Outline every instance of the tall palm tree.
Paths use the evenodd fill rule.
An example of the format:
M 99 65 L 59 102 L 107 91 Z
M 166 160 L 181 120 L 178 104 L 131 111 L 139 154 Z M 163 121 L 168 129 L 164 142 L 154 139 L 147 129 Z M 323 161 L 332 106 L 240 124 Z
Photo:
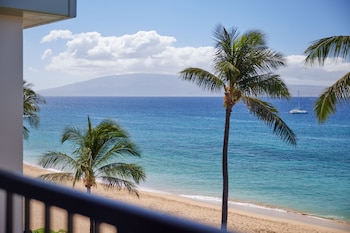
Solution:
M 45 168 L 55 168 L 63 171 L 41 175 L 40 178 L 45 180 L 57 182 L 73 181 L 73 187 L 76 182 L 82 180 L 86 188 L 88 193 L 91 193 L 91 188 L 97 185 L 96 179 L 101 179 L 101 184 L 107 188 L 115 188 L 120 189 L 124 187 L 131 193 L 139 196 L 136 186 L 140 181 L 144 181 L 146 177 L 145 173 L 142 167 L 136 164 L 130 163 L 118 162 L 117 159 L 125 155 L 141 157 L 138 147 L 131 140 L 128 134 L 122 127 L 112 120 L 104 120 L 95 127 L 93 127 L 89 116 L 88 118 L 88 128 L 83 130 L 70 126 L 65 128 L 61 138 L 62 143 L 69 141 L 74 144 L 75 149 L 71 155 L 54 151 L 49 152 L 40 157 L 39 164 Z M 94 220 L 90 220 L 90 232 L 95 232 Z
M 33 90 L 32 89 L 32 84 L 27 83 L 24 79 L 23 84 L 23 120 L 27 122 L 30 126 L 35 128 L 38 127 L 40 120 L 38 113 L 40 110 L 40 104 L 45 104 L 46 102 L 44 98 L 38 94 Z M 25 139 L 27 139 L 29 135 L 29 131 L 27 127 L 23 125 L 23 135 Z
M 305 59 L 305 64 L 309 64 L 311 65 L 317 62 L 321 65 L 324 65 L 325 59 L 330 56 L 334 58 L 340 57 L 344 59 L 350 59 L 350 36 L 333 36 L 314 41 L 304 52 L 307 56 Z M 349 102 L 350 92 L 350 71 L 325 90 L 323 92 L 316 101 L 314 105 L 314 111 L 319 122 L 322 123 L 326 121 L 330 114 L 335 114 L 337 104 L 345 103 Z
M 216 44 L 216 52 L 214 58 L 214 73 L 198 68 L 187 68 L 180 72 L 180 78 L 196 83 L 201 88 L 211 91 L 224 91 L 224 104 L 226 111 L 224 135 L 222 155 L 223 189 L 222 198 L 222 212 L 221 229 L 227 230 L 228 200 L 228 147 L 230 127 L 230 120 L 232 109 L 236 104 L 242 101 L 250 112 L 264 122 L 273 129 L 273 132 L 286 142 L 295 145 L 296 143 L 296 137 L 294 133 L 280 117 L 278 114 L 278 110 L 269 103 L 258 98 L 258 96 L 265 96 L 275 98 L 286 98 L 290 97 L 287 87 L 278 75 L 272 73 L 271 71 L 285 64 L 282 55 L 273 51 L 267 47 L 264 34 L 259 31 L 250 31 L 240 36 L 235 27 L 230 31 L 227 30 L 219 24 L 214 32 L 214 36 Z

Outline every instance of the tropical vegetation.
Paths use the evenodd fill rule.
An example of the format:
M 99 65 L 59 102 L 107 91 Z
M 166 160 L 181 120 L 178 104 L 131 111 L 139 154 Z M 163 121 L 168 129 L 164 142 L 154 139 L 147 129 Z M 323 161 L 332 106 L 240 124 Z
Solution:
M 317 62 L 321 65 L 323 65 L 327 57 L 333 57 L 334 59 L 341 58 L 349 61 L 350 55 L 350 36 L 333 36 L 331 37 L 323 38 L 315 41 L 303 52 L 307 55 L 305 59 L 305 64 L 309 64 L 311 65 Z M 332 85 L 324 90 L 319 97 L 315 102 L 314 107 L 314 111 L 319 122 L 324 123 L 328 119 L 330 114 L 334 114 L 337 109 L 337 105 L 343 103 L 348 103 L 350 95 L 350 71 L 349 71 Z
M 35 128 L 38 127 L 40 120 L 38 113 L 40 110 L 40 104 L 45 104 L 46 100 L 32 89 L 32 84 L 27 83 L 24 79 L 23 84 L 23 120 L 29 124 L 30 126 Z M 25 139 L 27 139 L 29 135 L 29 129 L 25 126 L 23 126 L 23 135 Z
M 68 141 L 72 142 L 75 148 L 71 155 L 55 151 L 50 151 L 41 156 L 38 163 L 45 168 L 55 168 L 62 171 L 54 172 L 39 176 L 45 180 L 57 182 L 73 181 L 73 187 L 77 181 L 83 181 L 88 193 L 90 193 L 92 187 L 97 185 L 96 180 L 101 179 L 101 185 L 108 188 L 120 188 L 124 187 L 131 193 L 138 195 L 136 186 L 140 181 L 144 181 L 146 177 L 144 170 L 141 166 L 133 163 L 128 163 L 118 162 L 117 159 L 127 155 L 140 157 L 141 155 L 137 146 L 132 142 L 128 133 L 118 124 L 115 121 L 107 119 L 102 121 L 95 127 L 92 126 L 90 117 L 88 117 L 88 128 L 84 130 L 71 126 L 65 128 L 61 138 L 61 143 Z
M 224 134 L 223 142 L 222 159 L 223 186 L 222 199 L 222 211 L 221 228 L 227 231 L 228 205 L 228 150 L 230 127 L 230 121 L 232 108 L 241 102 L 246 106 L 249 112 L 268 125 L 278 137 L 289 144 L 296 145 L 296 135 L 281 118 L 277 109 L 268 102 L 258 98 L 259 97 L 283 98 L 287 99 L 291 96 L 287 87 L 277 74 L 271 72 L 286 64 L 283 57 L 280 53 L 275 52 L 267 46 L 265 36 L 261 31 L 257 30 L 249 31 L 240 36 L 236 28 L 229 30 L 219 24 L 214 31 L 215 46 L 216 50 L 213 62 L 213 72 L 208 71 L 200 68 L 191 67 L 183 70 L 179 73 L 182 79 L 196 83 L 201 88 L 214 92 L 224 91 L 224 107 L 226 108 Z
M 132 194 L 139 196 L 136 186 L 140 181 L 144 181 L 146 177 L 144 170 L 140 165 L 133 163 L 127 163 L 120 161 L 126 156 L 141 157 L 139 149 L 131 140 L 128 132 L 113 120 L 106 119 L 102 121 L 94 128 L 92 124 L 89 116 L 87 129 L 82 129 L 72 126 L 67 126 L 64 130 L 61 139 L 61 143 L 68 141 L 72 143 L 74 149 L 71 155 L 65 153 L 54 151 L 50 151 L 41 156 L 38 163 L 45 168 L 54 168 L 59 170 L 59 172 L 54 172 L 42 175 L 39 177 L 45 180 L 56 182 L 72 181 L 74 187 L 76 182 L 82 180 L 88 193 L 91 193 L 91 188 L 97 186 L 97 179 L 101 180 L 100 184 L 106 188 L 115 188 L 120 189 L 125 188 Z M 90 232 L 94 232 L 94 222 L 91 220 Z
M 38 228 L 40 229 L 36 229 L 31 232 L 33 233 L 45 233 L 45 228 Z M 61 229 L 57 231 L 51 230 L 50 229 L 50 233 L 67 233 L 67 231 L 63 229 Z

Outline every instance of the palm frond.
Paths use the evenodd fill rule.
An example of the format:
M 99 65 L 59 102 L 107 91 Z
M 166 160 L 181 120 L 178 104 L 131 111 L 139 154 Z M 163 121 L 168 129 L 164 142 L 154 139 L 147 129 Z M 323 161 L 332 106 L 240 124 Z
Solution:
M 219 74 L 220 80 L 222 80 L 226 83 L 231 82 L 231 83 L 235 83 L 236 81 L 236 76 L 237 78 L 240 74 L 240 70 L 236 67 L 230 62 L 226 61 L 221 61 L 223 62 L 217 62 L 215 65 L 215 70 L 217 71 L 215 72 Z
M 235 56 L 231 61 L 240 71 L 243 77 L 251 75 L 268 73 L 272 71 L 277 69 L 282 66 L 285 66 L 285 59 L 281 54 L 274 51 L 268 48 L 264 33 L 258 30 L 254 30 L 246 33 L 242 36 L 236 39 L 235 44 Z
M 107 153 L 108 154 L 114 154 L 125 155 L 129 155 L 139 157 L 141 157 L 141 154 L 139 149 L 136 144 L 132 143 L 134 142 L 127 141 L 122 142 L 124 143 L 120 143 L 112 147 Z
M 290 98 L 290 94 L 287 85 L 280 79 L 279 75 L 273 74 L 268 73 L 268 74 L 253 76 L 244 79 L 239 82 L 240 89 L 242 90 L 245 95 L 250 96 L 263 96 L 275 98 L 283 98 L 287 99 Z
M 328 118 L 330 114 L 334 114 L 336 112 L 337 104 L 341 104 L 343 102 L 348 102 L 350 97 L 350 71 L 337 81 L 331 86 L 326 89 L 315 102 L 314 107 L 314 111 L 318 120 L 320 123 L 324 123 Z
M 124 179 L 130 179 L 134 180 L 137 184 L 141 181 L 145 181 L 146 177 L 145 173 L 142 167 L 136 164 L 116 163 L 111 163 L 106 165 L 99 168 L 98 171 L 101 174 L 105 174 L 108 176 L 112 177 L 116 177 Z
M 127 180 L 117 178 L 115 177 L 103 176 L 101 177 L 102 181 L 102 185 L 107 189 L 111 189 L 115 188 L 119 190 L 123 189 L 121 188 L 126 188 L 130 194 L 134 194 L 135 195 L 139 198 L 139 193 L 137 189 L 137 187 L 134 183 Z
M 216 71 L 220 71 L 217 64 L 227 61 L 233 64 L 234 64 L 233 60 L 235 56 L 236 51 L 235 46 L 236 46 L 235 42 L 239 35 L 239 33 L 236 28 L 232 27 L 230 31 L 226 30 L 226 28 L 219 24 L 214 32 L 214 38 L 216 43 L 215 48 L 216 46 L 216 50 L 214 58 L 215 69 Z
M 74 187 L 77 181 L 81 180 L 82 177 L 84 177 L 84 172 L 81 166 L 77 167 L 74 174 L 73 183 L 73 187 Z
M 23 121 L 28 122 L 31 127 L 36 128 L 39 126 L 40 118 L 38 114 L 30 112 L 25 112 L 27 113 L 23 113 Z
M 216 43 L 215 47 L 217 48 L 217 54 L 215 55 L 219 56 L 223 54 L 220 52 L 224 52 L 224 54 L 230 54 L 235 50 L 232 50 L 234 45 L 234 42 L 239 35 L 238 29 L 234 27 L 233 27 L 229 30 L 226 29 L 223 25 L 219 24 L 218 24 L 215 29 L 213 33 L 214 37 L 214 40 Z
M 101 123 L 94 128 L 92 128 L 89 130 L 85 139 L 84 147 L 90 149 L 93 162 L 94 166 L 99 166 L 105 163 L 116 155 L 127 155 L 136 156 L 140 157 L 141 154 L 138 147 L 131 141 L 128 132 L 125 130 L 118 124 L 115 121 L 107 119 L 102 121 Z
M 27 127 L 23 126 L 23 135 L 24 139 L 28 139 L 29 135 L 29 129 Z
M 222 80 L 213 74 L 209 72 L 199 68 L 189 68 L 182 70 L 180 73 L 180 77 L 184 80 L 190 81 L 196 83 L 200 88 L 214 92 L 218 92 L 222 89 L 224 84 Z
M 73 143 L 78 145 L 82 145 L 83 143 L 84 136 L 82 131 L 78 128 L 71 126 L 66 126 L 63 131 L 63 133 L 61 139 L 61 143 L 63 143 L 67 141 L 71 141 Z
M 44 167 L 45 168 L 53 168 L 61 170 L 69 169 L 73 169 L 77 167 L 77 161 L 68 155 L 60 152 L 59 152 L 52 151 L 48 152 L 39 157 L 39 165 Z
M 40 105 L 38 104 L 45 104 L 46 102 L 45 98 L 38 94 L 33 90 L 32 89 L 32 84 L 27 83 L 24 79 L 23 81 L 23 97 L 25 101 L 24 102 L 24 107 L 25 109 L 29 109 L 31 111 L 40 111 Z
M 271 105 L 270 103 L 260 100 L 256 98 L 246 97 L 247 96 L 243 97 L 242 96 L 242 100 L 247 107 L 250 113 L 257 117 L 264 122 L 271 128 L 273 129 L 273 133 L 275 134 L 284 141 L 290 144 L 295 145 L 297 140 L 296 136 L 292 130 L 288 126 L 278 115 L 278 110 Z
M 122 156 L 128 156 L 141 157 L 141 153 L 137 145 L 127 140 L 123 142 L 120 142 L 112 147 L 106 152 L 102 154 L 99 154 L 95 159 L 94 164 L 97 166 L 108 163 L 110 161 L 115 159 L 117 155 Z
M 59 183 L 63 183 L 68 181 L 72 181 L 73 179 L 73 173 L 69 172 L 57 172 L 55 173 L 51 173 L 40 175 L 39 178 L 47 181 Z
M 32 89 L 32 84 L 27 83 L 24 79 L 23 81 L 23 121 L 27 122 L 30 126 L 35 128 L 38 127 L 40 120 L 38 113 L 40 110 L 40 104 L 45 104 L 46 100 L 41 96 L 34 91 Z M 27 139 L 29 135 L 29 129 L 24 126 L 23 129 L 23 135 L 25 139 Z
M 97 131 L 99 131 L 102 135 L 106 136 L 106 138 L 110 139 L 127 138 L 130 136 L 128 132 L 120 125 L 118 123 L 111 119 L 106 119 L 102 121 L 101 122 L 101 123 L 96 126 Z
M 243 37 L 241 38 L 244 38 L 245 43 L 251 47 L 261 50 L 266 50 L 267 48 L 266 35 L 260 30 L 250 30 L 246 32 L 245 32 Z
M 270 72 L 286 65 L 285 59 L 283 55 L 279 53 L 275 52 L 270 49 L 265 49 L 263 50 L 257 50 L 252 54 L 254 58 L 250 59 L 253 61 L 253 66 L 255 66 L 255 70 L 256 70 L 263 73 L 268 72 Z
M 349 58 L 350 52 L 350 36 L 334 36 L 330 37 L 324 38 L 311 42 L 312 43 L 304 52 L 307 56 L 305 59 L 305 64 L 309 64 L 311 65 L 315 63 L 316 61 L 321 65 L 323 65 L 326 58 L 328 57 L 332 57 L 337 58 L 335 57 Z

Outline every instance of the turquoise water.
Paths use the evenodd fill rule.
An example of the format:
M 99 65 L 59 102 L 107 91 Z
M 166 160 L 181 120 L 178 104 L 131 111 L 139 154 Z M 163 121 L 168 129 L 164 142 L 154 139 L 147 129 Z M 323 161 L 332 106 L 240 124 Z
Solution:
M 72 151 L 71 145 L 60 145 L 60 137 L 64 126 L 71 125 L 84 128 L 87 124 L 87 115 L 91 117 L 93 124 L 99 123 L 102 119 L 109 118 L 114 119 L 127 129 L 142 151 L 142 158 L 133 160 L 145 167 L 148 180 L 140 186 L 143 188 L 188 196 L 195 198 L 209 200 L 220 200 L 222 187 L 221 166 L 221 157 L 225 110 L 220 97 L 61 97 L 46 97 L 47 103 L 41 107 L 41 121 L 39 129 L 31 129 L 29 140 L 24 141 L 24 161 L 36 165 L 38 156 L 50 150 L 56 150 L 68 153 Z M 282 117 L 298 136 L 298 146 L 294 147 L 286 144 L 276 137 L 266 125 L 248 114 L 243 105 L 236 106 L 232 112 L 229 151 L 230 201 L 249 202 L 284 209 L 288 209 L 321 217 L 350 221 L 350 137 L 349 106 L 342 107 L 326 124 L 318 125 L 312 112 L 313 98 L 294 98 L 288 102 L 279 100 L 270 100 L 280 111 Z M 299 102 L 310 113 L 305 115 L 292 115 L 288 113 Z

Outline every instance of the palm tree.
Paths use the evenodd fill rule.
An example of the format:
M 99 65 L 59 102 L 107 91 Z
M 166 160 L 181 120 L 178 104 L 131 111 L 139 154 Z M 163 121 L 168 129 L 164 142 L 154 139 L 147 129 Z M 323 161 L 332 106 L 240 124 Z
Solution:
M 340 57 L 344 59 L 350 59 L 350 36 L 333 36 L 314 41 L 304 52 L 307 56 L 305 59 L 305 64 L 309 64 L 311 65 L 317 62 L 321 65 L 324 65 L 325 59 L 329 56 L 335 58 Z M 334 114 L 336 111 L 336 105 L 338 104 L 345 103 L 349 101 L 350 93 L 350 71 L 342 77 L 329 87 L 325 89 L 316 101 L 314 105 L 314 111 L 319 122 L 324 123 L 328 118 L 330 114 Z
M 23 118 L 30 126 L 35 128 L 38 127 L 40 120 L 38 113 L 40 110 L 40 104 L 44 104 L 46 103 L 45 99 L 34 91 L 32 89 L 32 85 L 27 83 L 24 79 L 23 84 Z M 27 127 L 23 125 L 23 135 L 25 139 L 27 139 L 29 135 L 29 131 Z
M 222 212 L 221 229 L 227 230 L 228 198 L 228 148 L 231 112 L 233 107 L 241 101 L 245 104 L 250 113 L 256 116 L 272 128 L 274 133 L 278 135 L 282 140 L 294 145 L 296 144 L 296 137 L 294 133 L 280 117 L 277 109 L 267 102 L 257 98 L 262 95 L 274 98 L 286 98 L 290 97 L 287 87 L 278 75 L 271 73 L 271 71 L 285 64 L 282 55 L 274 52 L 266 46 L 265 35 L 259 31 L 250 31 L 240 36 L 235 27 L 229 32 L 219 24 L 214 32 L 214 36 L 216 43 L 216 52 L 214 58 L 214 73 L 198 68 L 187 68 L 180 72 L 180 78 L 196 83 L 201 88 L 211 91 L 224 91 L 224 104 L 226 112 L 222 157 L 223 184 L 222 203 Z
M 71 156 L 64 153 L 53 151 L 44 154 L 39 160 L 39 164 L 45 168 L 55 168 L 62 171 L 42 175 L 39 177 L 45 180 L 57 182 L 73 181 L 73 187 L 76 182 L 82 180 L 86 188 L 88 193 L 91 193 L 91 187 L 96 186 L 96 179 L 102 180 L 101 184 L 107 188 L 115 188 L 120 189 L 124 187 L 131 193 L 139 196 L 136 186 L 140 181 L 144 181 L 146 177 L 145 173 L 142 167 L 136 164 L 119 162 L 116 159 L 125 155 L 141 157 L 138 147 L 130 140 L 129 135 L 122 127 L 112 120 L 104 120 L 95 127 L 93 127 L 89 116 L 88 119 L 88 128 L 83 130 L 70 126 L 65 128 L 61 138 L 62 143 L 69 141 L 73 143 L 75 148 Z M 94 221 L 90 219 L 90 232 L 94 232 L 95 228 Z

